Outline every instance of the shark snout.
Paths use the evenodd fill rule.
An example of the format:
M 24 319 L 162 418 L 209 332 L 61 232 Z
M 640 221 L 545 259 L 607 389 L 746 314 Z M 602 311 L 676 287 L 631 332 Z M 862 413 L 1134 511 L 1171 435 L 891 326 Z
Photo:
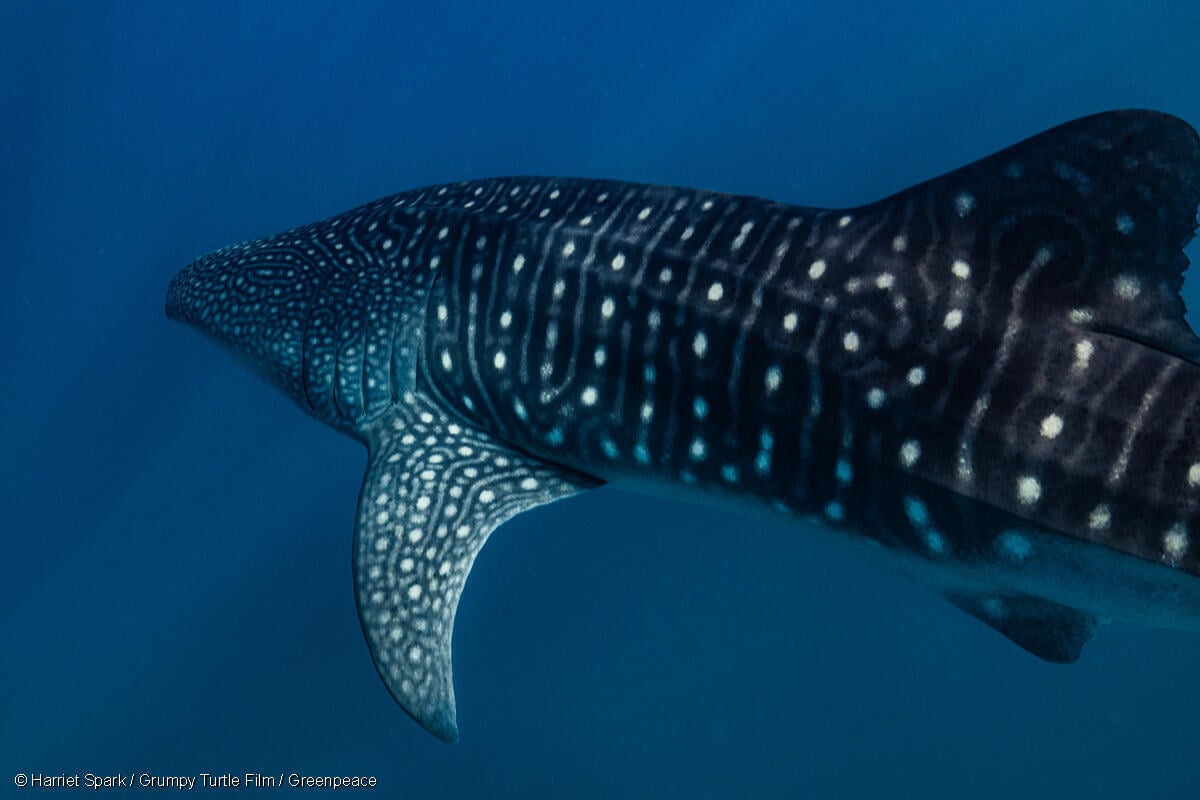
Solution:
M 167 317 L 172 320 L 184 322 L 192 321 L 189 313 L 191 306 L 188 301 L 189 295 L 188 290 L 191 280 L 191 267 L 187 267 L 176 274 L 170 282 L 167 292 L 165 310 Z

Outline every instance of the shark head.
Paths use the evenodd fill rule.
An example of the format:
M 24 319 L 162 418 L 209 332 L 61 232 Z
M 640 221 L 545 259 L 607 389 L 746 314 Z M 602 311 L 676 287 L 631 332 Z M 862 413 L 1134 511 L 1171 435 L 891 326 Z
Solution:
M 307 313 L 320 286 L 323 271 L 317 261 L 301 252 L 288 252 L 283 237 L 277 237 L 228 247 L 201 257 L 179 272 L 169 284 L 166 306 L 167 317 L 194 326 L 255 372 L 305 406 L 303 379 L 303 343 Z
M 414 268 L 415 261 L 392 245 L 394 233 L 383 233 L 387 206 L 378 202 L 347 215 L 206 254 L 178 273 L 169 284 L 166 305 L 167 317 L 194 326 L 261 377 L 282 390 L 306 412 L 338 429 L 356 434 L 364 420 L 391 406 L 415 381 L 415 359 L 420 339 L 413 330 L 423 316 L 427 271 Z M 351 225 L 359 228 L 358 236 L 342 235 Z

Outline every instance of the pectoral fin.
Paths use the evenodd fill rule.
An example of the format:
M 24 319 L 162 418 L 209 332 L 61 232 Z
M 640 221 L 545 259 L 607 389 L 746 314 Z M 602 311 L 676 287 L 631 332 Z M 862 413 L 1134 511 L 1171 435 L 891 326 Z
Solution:
M 946 595 L 946 599 L 1038 657 L 1050 662 L 1067 664 L 1077 662 L 1084 647 L 1096 634 L 1097 619 L 1088 613 L 1037 597 L 1025 595 Z
M 597 485 L 598 481 L 539 461 L 454 420 L 432 404 L 412 398 L 376 422 L 369 432 L 369 462 L 359 500 L 354 547 L 355 583 L 360 620 L 379 674 L 398 703 L 425 728 L 446 742 L 458 739 L 451 662 L 451 638 L 458 599 L 474 560 L 490 533 L 503 522 L 521 512 Z
M 1055 663 L 1072 663 L 1078 660 L 1084 646 L 1093 638 L 1097 624 L 1096 618 L 1090 614 L 1037 597 L 1022 595 L 962 595 L 946 595 L 949 601 L 962 610 L 993 628 L 1027 651 L 1047 661 Z

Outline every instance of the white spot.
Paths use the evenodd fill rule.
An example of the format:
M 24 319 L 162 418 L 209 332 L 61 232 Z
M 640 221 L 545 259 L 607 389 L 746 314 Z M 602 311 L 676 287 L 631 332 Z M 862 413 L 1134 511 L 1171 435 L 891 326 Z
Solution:
M 384 240 L 382 244 L 382 249 L 386 250 L 390 249 L 393 245 L 393 240 L 389 238 Z
M 1087 369 L 1091 358 L 1094 352 L 1094 346 L 1090 340 L 1084 339 L 1077 341 L 1074 347 L 1074 357 L 1075 359 L 1073 367 L 1075 371 L 1081 372 Z
M 809 278 L 815 280 L 821 277 L 825 273 L 827 266 L 826 262 L 822 259 L 818 259 L 811 264 L 808 271 Z
M 422 495 L 424 496 L 419 497 L 416 503 L 417 509 L 422 511 L 428 509 L 431 504 L 431 498 L 428 496 Z
M 741 227 L 738 235 L 737 235 L 732 243 L 732 250 L 738 250 L 744 246 L 747 236 L 754 226 L 754 222 L 746 222 Z
M 793 332 L 796 328 L 798 324 L 798 315 L 794 312 L 790 312 L 783 317 L 783 329 L 788 332 Z
M 1128 275 L 1121 275 L 1114 281 L 1114 291 L 1119 299 L 1127 301 L 1135 299 L 1140 293 L 1141 289 L 1139 280 Z
M 552 288 L 552 295 L 554 299 L 561 299 L 565 293 L 565 281 L 560 279 L 555 282 Z
M 885 272 L 876 277 L 875 283 L 878 289 L 888 289 L 894 286 L 895 281 L 894 274 L 887 272 Z
M 652 209 L 649 207 L 645 207 L 638 213 L 637 217 L 639 221 L 644 221 L 648 218 L 651 213 Z
M 904 252 L 907 247 L 907 238 L 903 235 L 896 235 L 892 241 L 892 250 L 897 253 Z
M 420 662 L 422 660 L 423 654 L 421 647 L 414 644 L 410 649 L 408 654 L 411 662 L 416 663 Z
M 1200 463 L 1193 463 L 1189 468 L 1187 474 L 1187 479 L 1188 485 L 1192 488 L 1200 488 Z
M 505 355 L 502 351 L 498 351 L 495 355 L 493 361 L 494 365 L 497 370 L 502 370 L 506 365 L 507 360 Z
M 685 241 L 691 238 L 694 234 L 695 230 L 694 226 L 689 225 L 682 232 L 680 236 L 681 240 Z
M 882 389 L 877 387 L 869 390 L 866 396 L 866 400 L 869 407 L 876 410 L 882 407 L 886 399 L 886 395 Z
M 652 309 L 647 316 L 647 324 L 650 329 L 657 330 L 661 324 L 661 313 L 656 309 Z
M 971 271 L 970 265 L 965 260 L 958 259 L 953 262 L 951 270 L 953 275 L 958 278 L 965 280 L 970 277 Z
M 860 340 L 858 335 L 855 331 L 851 331 L 846 333 L 843 339 L 843 345 L 845 349 L 850 352 L 854 352 L 858 351 L 860 344 Z
M 923 367 L 919 366 L 915 366 L 908 371 L 907 376 L 907 381 L 911 386 L 916 387 L 922 384 L 925 379 L 925 371 Z
M 583 217 L 580 221 L 580 225 L 585 227 L 590 225 L 594 219 L 590 214 Z
M 722 467 L 721 474 L 722 478 L 728 483 L 737 483 L 739 479 L 739 472 L 736 466 L 732 465 L 725 465 Z
M 486 504 L 491 503 L 495 499 L 495 495 L 493 491 L 489 489 L 485 489 L 480 493 L 479 498 L 480 502 Z
M 706 400 L 702 397 L 696 397 L 693 402 L 693 409 L 694 415 L 697 419 L 702 420 L 706 418 L 708 413 L 709 408 Z
M 1000 622 L 1007 620 L 1008 610 L 1003 600 L 996 597 L 988 597 L 982 600 L 981 605 L 984 612 L 990 619 Z
M 532 477 L 526 477 L 519 484 L 521 489 L 527 491 L 531 491 L 538 488 L 538 481 Z
M 694 353 L 699 357 L 704 357 L 707 351 L 708 344 L 706 336 L 704 332 L 698 332 L 694 337 L 692 345 Z
M 564 257 L 568 257 L 572 255 L 575 251 L 576 247 L 574 241 L 570 239 L 564 246 L 562 250 L 562 254 Z
M 703 439 L 697 438 L 692 441 L 689 451 L 693 461 L 701 461 L 705 458 L 707 451 L 707 446 Z
M 606 297 L 603 301 L 601 307 L 601 314 L 605 319 L 612 317 L 615 312 L 615 301 L 610 297 Z
M 1128 235 L 1133 232 L 1135 225 L 1133 219 L 1127 213 L 1119 213 L 1115 219 L 1115 226 L 1117 231 L 1124 235 Z
M 447 307 L 443 304 L 439 304 L 437 308 L 437 316 L 439 321 L 444 322 L 448 319 L 448 311 Z
M 843 215 L 838 221 L 838 225 L 840 228 L 844 228 L 849 225 L 853 218 L 849 215 Z
M 975 200 L 974 196 L 965 192 L 961 192 L 954 199 L 955 208 L 960 217 L 964 217 L 972 211 L 975 205 Z
M 500 324 L 502 328 L 506 329 L 511 326 L 512 320 L 512 315 L 510 311 L 506 310 L 500 314 Z
M 849 462 L 840 458 L 836 464 L 835 471 L 836 478 L 840 483 L 847 484 L 851 482 L 853 475 L 853 469 Z
M 906 467 L 910 468 L 914 466 L 920 458 L 921 452 L 920 444 L 914 440 L 910 439 L 903 442 L 900 448 L 899 453 L 902 464 Z
M 625 255 L 622 253 L 617 253 L 613 258 L 611 262 L 611 266 L 614 271 L 619 271 L 624 268 L 626 261 Z
M 1090 322 L 1093 317 L 1092 312 L 1086 309 L 1074 308 L 1069 313 L 1069 319 L 1076 324 L 1084 324 Z
M 912 524 L 918 528 L 924 528 L 930 524 L 930 517 L 928 509 L 924 502 L 917 498 L 909 496 L 904 498 L 904 506 L 906 515 Z
M 414 584 L 408 588 L 407 594 L 409 599 L 414 601 L 419 600 L 422 594 L 422 590 L 420 584 Z
M 1167 556 L 1176 561 L 1182 558 L 1186 553 L 1189 547 L 1189 538 L 1185 528 L 1180 524 L 1176 524 L 1164 535 L 1163 542 L 1163 549 Z
M 708 288 L 707 297 L 710 302 L 717 302 L 722 299 L 724 291 L 723 287 L 719 282 L 715 282 Z
M 414 528 L 409 531 L 408 537 L 411 544 L 415 544 L 420 542 L 425 534 L 421 528 Z
M 414 559 L 406 557 L 399 562 L 400 569 L 404 572 L 411 572 L 415 566 Z
M 654 408 L 651 402 L 647 401 L 642 404 L 640 411 L 640 416 L 643 422 L 648 422 L 652 419 L 654 412 Z
M 1047 439 L 1053 439 L 1060 435 L 1063 429 L 1063 419 L 1058 415 L 1052 413 L 1044 418 L 1041 422 L 1040 429 L 1041 435 Z
M 448 351 L 443 351 L 441 355 L 441 362 L 444 370 L 451 371 L 453 367 L 452 357 Z
M 581 395 L 581 401 L 586 406 L 594 406 L 598 399 L 598 395 L 597 391 L 594 387 L 588 386 L 583 391 Z
M 927 547 L 930 551 L 936 554 L 943 554 L 946 549 L 946 544 L 945 539 L 941 533 L 934 529 L 930 529 L 924 532 L 924 540 Z
M 672 270 L 669 268 L 665 268 L 660 271 L 659 279 L 660 283 L 667 284 L 672 280 L 673 274 Z
M 445 239 L 448 235 L 449 231 L 448 227 L 442 227 L 439 231 L 437 237 L 440 240 Z
M 1106 530 L 1109 526 L 1111 522 L 1111 512 L 1107 504 L 1100 502 L 1090 513 L 1088 521 L 1088 525 L 1091 530 Z
M 841 503 L 834 501 L 826 505 L 824 512 L 829 519 L 835 521 L 843 521 L 845 516 L 844 509 Z
M 772 365 L 766 370 L 765 377 L 765 385 L 768 392 L 773 392 L 777 390 L 781 384 L 782 376 L 781 370 L 778 366 Z
M 1021 504 L 1026 505 L 1033 505 L 1040 499 L 1042 488 L 1038 479 L 1032 476 L 1024 475 L 1017 478 L 1017 497 Z
M 523 254 L 518 254 L 514 259 L 512 266 L 513 272 L 516 274 L 522 270 L 526 260 Z
M 594 352 L 594 362 L 597 367 L 601 367 L 605 364 L 607 355 L 606 350 L 603 346 L 598 346 Z
M 953 330 L 961 325 L 963 317 L 962 311 L 959 309 L 951 309 L 946 315 L 944 321 L 944 327 L 948 330 Z
M 1015 562 L 1022 563 L 1032 554 L 1033 546 L 1027 537 L 1014 531 L 1005 531 L 996 539 L 996 546 L 1003 555 Z

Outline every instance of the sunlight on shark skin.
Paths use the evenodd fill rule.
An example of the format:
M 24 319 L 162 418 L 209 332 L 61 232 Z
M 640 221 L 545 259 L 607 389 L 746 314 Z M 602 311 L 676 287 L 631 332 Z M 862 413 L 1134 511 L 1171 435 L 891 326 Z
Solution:
M 387 197 L 328 220 L 205 255 L 173 278 L 166 313 L 199 328 L 284 391 L 312 416 L 366 443 L 370 459 L 359 499 L 354 548 L 355 589 L 362 626 L 380 676 L 405 711 L 444 741 L 458 739 L 450 644 L 457 602 L 476 555 L 493 529 L 521 512 L 610 481 L 646 491 L 824 523 L 883 564 L 920 582 L 1038 656 L 1053 662 L 1074 662 L 1101 619 L 1200 629 L 1200 342 L 1186 324 L 1179 292 L 1200 199 L 1200 141 L 1185 121 L 1153 112 L 1123 110 L 1077 120 L 878 202 L 845 210 L 801 208 L 755 198 L 612 181 L 523 177 L 436 186 Z

